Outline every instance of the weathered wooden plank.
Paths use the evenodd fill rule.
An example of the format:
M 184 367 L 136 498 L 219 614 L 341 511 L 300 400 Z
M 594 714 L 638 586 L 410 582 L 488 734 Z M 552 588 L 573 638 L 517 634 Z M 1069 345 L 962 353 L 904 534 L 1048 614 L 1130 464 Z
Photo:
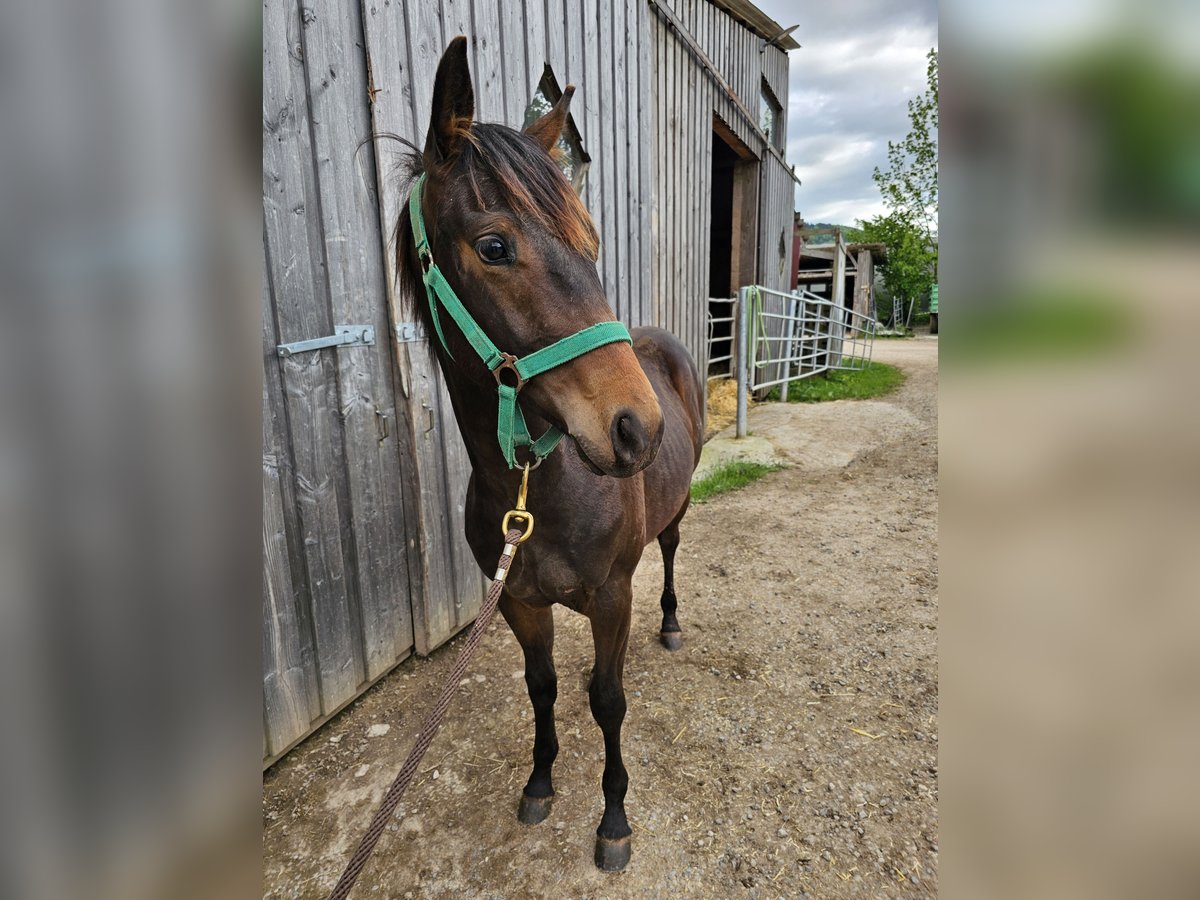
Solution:
M 604 272 L 603 278 L 607 297 L 618 318 L 622 318 L 624 298 L 620 281 L 621 253 L 621 240 L 619 214 L 620 205 L 620 184 L 617 172 L 619 165 L 616 148 L 616 103 L 614 72 L 616 65 L 613 49 L 613 0 L 599 0 L 597 7 L 598 76 L 600 89 L 597 96 L 603 159 L 600 205 L 603 211 L 604 235 L 600 262 Z
M 481 607 L 485 590 L 483 576 L 465 536 L 465 500 L 472 469 L 452 408 L 448 402 L 444 406 L 445 415 L 441 427 L 443 450 L 447 477 L 444 481 L 446 491 L 445 502 L 451 527 L 455 590 L 449 637 L 473 621 Z
M 663 271 L 660 327 L 670 330 L 672 326 L 671 315 L 673 286 L 674 258 L 673 251 L 674 205 L 676 197 L 674 145 L 675 114 L 674 97 L 675 59 L 674 40 L 664 23 L 660 22 L 663 77 L 662 94 L 663 124 L 660 128 L 661 146 L 659 153 L 662 159 L 663 173 L 663 189 L 660 226 L 661 240 L 660 251 Z
M 300 15 L 299 9 L 275 0 L 264 5 L 264 57 L 263 80 L 264 124 L 264 223 L 273 270 L 271 281 L 279 340 L 283 342 L 316 337 L 332 332 L 319 221 L 316 211 L 318 189 L 310 139 Z M 336 373 L 334 349 L 294 356 L 283 363 L 283 384 L 288 417 L 304 556 L 312 602 L 322 710 L 332 708 L 353 694 L 364 676 L 357 638 L 359 627 L 343 549 L 345 472 L 341 454 L 342 440 L 335 386 Z
M 456 620 L 451 616 L 457 598 L 453 549 L 455 540 L 445 503 L 447 477 L 439 434 L 443 418 L 443 389 L 434 359 L 425 343 L 393 344 L 400 376 L 400 392 L 407 405 L 415 471 L 412 478 L 419 500 L 409 536 L 414 638 L 417 652 L 427 653 L 452 634 Z M 368 62 L 377 94 L 371 110 L 376 134 L 397 134 L 422 146 L 429 119 L 433 78 L 442 48 L 442 25 L 435 11 L 422 4 L 410 8 L 407 23 L 404 9 L 394 2 L 391 6 L 365 5 L 364 25 Z M 384 251 L 391 322 L 406 321 L 416 298 L 398 296 L 395 268 L 394 232 L 400 209 L 407 198 L 407 184 L 396 177 L 397 151 L 393 143 L 381 138 L 376 141 L 382 232 L 387 243 Z
M 788 96 L 790 57 L 777 47 L 771 47 L 766 50 L 766 55 L 770 62 L 771 72 L 768 80 L 774 93 L 784 107 L 786 115 L 787 105 L 785 101 Z
M 526 68 L 524 102 L 526 106 L 536 92 L 537 87 L 549 58 L 546 45 L 546 6 L 543 0 L 524 0 Z M 560 86 L 565 86 L 565 82 L 560 82 Z
M 303 572 L 299 585 L 293 582 L 292 569 L 300 560 L 289 548 L 285 509 L 294 516 L 294 491 L 291 481 L 279 370 L 275 349 L 277 343 L 268 278 L 269 264 L 263 271 L 263 349 L 264 369 L 263 392 L 263 624 L 264 726 L 265 756 L 277 752 L 303 736 L 320 709 L 310 621 L 302 602 Z
M 355 152 L 372 131 L 365 100 L 368 88 L 365 61 L 359 49 L 362 30 L 357 7 L 344 8 L 337 0 L 311 0 L 304 18 L 304 43 L 313 146 L 319 177 L 319 212 L 323 235 L 330 306 L 334 322 L 373 324 L 378 336 L 388 334 L 388 320 L 372 151 Z M 350 502 L 349 512 L 367 678 L 372 680 L 407 654 L 412 645 L 404 514 L 400 492 L 404 483 L 392 427 L 395 415 L 389 342 L 381 341 L 372 350 L 337 351 L 339 399 Z
M 675 215 L 672 256 L 674 263 L 674 275 L 672 289 L 672 332 L 680 336 L 684 335 L 685 272 L 687 252 L 686 239 L 686 219 L 691 190 L 687 180 L 687 103 L 689 98 L 691 69 L 685 48 L 677 39 L 674 43 L 676 54 L 676 71 L 674 105 L 676 114 L 674 160 L 676 168 L 675 179 Z
M 669 188 L 666 175 L 667 145 L 665 36 L 662 24 L 657 15 L 649 15 L 648 20 L 651 27 L 651 40 L 653 57 L 654 101 L 655 106 L 652 159 L 654 166 L 654 204 L 651 210 L 651 223 L 654 251 L 653 265 L 655 278 L 653 324 L 658 327 L 664 327 L 666 270 L 664 246 L 666 221 L 665 210 L 668 204 Z
M 677 205 L 679 196 L 678 185 L 677 145 L 678 113 L 676 80 L 679 73 L 679 57 L 676 36 L 664 26 L 664 61 L 666 73 L 664 104 L 666 115 L 666 129 L 664 149 L 666 161 L 665 170 L 665 194 L 663 231 L 664 235 L 663 258 L 665 265 L 663 327 L 674 332 L 676 325 L 674 314 L 676 306 L 675 294 L 677 282 L 676 226 L 678 219 Z
M 601 116 L 601 97 L 603 90 L 600 77 L 600 58 L 598 8 L 598 0 L 583 0 L 581 22 L 583 72 L 574 104 L 582 100 L 582 116 L 590 136 L 592 161 L 585 192 L 586 204 L 595 222 L 600 238 L 600 251 L 597 268 L 607 296 L 612 286 L 608 273 L 611 250 L 608 223 L 605 219 L 603 205 L 606 185 L 611 180 L 611 131 L 606 141 Z
M 428 381 L 420 375 L 429 362 L 425 346 L 410 344 L 392 345 L 397 444 L 410 448 L 404 453 L 406 489 L 402 493 L 407 534 L 405 544 L 409 573 L 409 600 L 413 618 L 414 642 L 417 634 L 429 635 L 427 610 L 437 606 L 436 600 L 429 600 L 431 585 L 434 597 L 445 591 L 445 561 L 429 557 L 429 534 L 437 529 L 426 506 L 428 481 L 422 477 L 422 468 L 430 463 L 416 437 L 428 419 L 426 403 L 433 402 L 420 392 Z M 418 77 L 428 86 L 432 86 L 432 73 L 414 71 L 403 5 L 393 3 L 382 6 L 363 0 L 363 37 L 368 75 L 368 101 L 375 132 L 397 134 L 423 147 L 425 124 L 418 128 L 412 116 L 412 94 Z M 384 244 L 385 287 L 390 323 L 404 320 L 407 314 L 401 311 L 396 290 L 394 231 L 401 206 L 406 199 L 400 174 L 404 147 L 387 138 L 374 141 L 379 221 Z M 456 31 L 464 34 L 470 30 L 469 0 L 446 0 L 446 8 L 465 10 L 466 27 Z M 391 343 L 390 327 L 386 337 L 376 336 Z
M 656 202 L 657 187 L 653 161 L 655 154 L 655 109 L 652 105 L 652 87 L 654 80 L 651 31 L 647 4 L 635 3 L 632 8 L 635 12 L 636 20 L 635 30 L 631 29 L 637 43 L 637 101 L 639 134 L 637 142 L 640 189 L 638 203 L 642 253 L 638 270 L 641 281 L 639 325 L 653 324 L 654 258 L 656 258 L 652 220 L 652 210 Z
M 614 6 L 614 42 L 621 61 L 614 96 L 620 98 L 616 104 L 618 154 L 623 163 L 619 167 L 619 175 L 623 177 L 623 230 L 625 251 L 622 256 L 624 277 L 626 281 L 626 322 L 632 326 L 640 324 L 641 270 L 642 252 L 641 241 L 639 148 L 641 136 L 639 123 L 640 109 L 637 77 L 638 65 L 636 7 L 618 1 Z
M 545 46 L 546 60 L 550 65 L 561 87 L 565 87 L 570 81 L 570 68 L 567 61 L 568 53 L 567 25 L 563 0 L 545 0 Z M 536 5 L 538 0 L 528 0 Z
M 859 249 L 857 256 L 855 275 L 855 286 L 854 311 L 861 315 L 869 315 L 871 291 L 873 278 L 873 263 L 871 252 L 865 249 Z
M 840 365 L 845 316 L 844 310 L 845 302 L 845 246 L 840 231 L 836 236 L 836 245 L 833 261 L 834 274 L 832 288 L 832 295 L 830 356 L 830 365 Z
M 446 45 L 460 34 L 468 38 L 468 57 L 470 69 L 473 74 L 479 71 L 480 64 L 477 55 L 477 45 L 471 0 L 441 0 L 440 4 L 430 4 L 440 6 L 441 20 L 441 32 Z M 429 80 L 422 88 L 427 94 L 431 94 L 433 82 Z M 420 127 L 424 128 L 427 123 L 422 122 Z
M 748 32 L 739 25 L 735 24 L 734 29 L 735 56 L 736 60 L 735 66 L 731 73 L 733 79 L 732 84 L 736 93 L 746 107 L 753 113 L 757 113 L 758 107 L 758 91 L 751 92 L 748 78 L 750 63 L 748 58 L 746 37 Z
M 609 6 L 608 37 L 611 49 L 611 80 L 605 114 L 610 118 L 614 146 L 612 170 L 614 175 L 613 199 L 616 252 L 616 291 L 612 299 L 619 319 L 629 324 L 632 320 L 632 303 L 630 271 L 632 236 L 630 213 L 631 204 L 629 147 L 631 130 L 630 125 L 631 112 L 627 81 L 626 38 L 625 13 L 623 0 L 604 0 Z
M 501 49 L 501 67 L 503 82 L 504 106 L 503 123 L 518 129 L 523 126 L 524 114 L 531 95 L 524 83 L 528 72 L 527 51 L 527 39 L 524 18 L 524 3 L 520 0 L 509 0 L 495 5 L 499 7 L 501 31 L 498 44 Z
M 491 0 L 473 0 L 476 68 L 472 71 L 476 98 L 476 119 L 483 122 L 501 122 L 511 125 L 515 123 L 507 120 L 504 93 L 502 57 L 505 52 L 501 30 L 500 5 Z M 416 3 L 417 7 L 432 4 Z
M 700 120 L 701 78 L 697 78 L 696 65 L 688 58 L 688 96 L 685 103 L 688 110 L 688 137 L 684 146 L 686 154 L 686 182 L 690 187 L 688 193 L 688 220 L 685 224 L 686 266 L 684 273 L 683 306 L 681 312 L 683 341 L 691 351 L 692 359 L 698 359 L 696 352 L 696 314 L 700 296 L 708 294 L 697 288 L 696 275 L 702 253 L 699 234 L 701 197 L 700 191 L 696 190 L 700 172 Z M 687 0 L 684 9 L 684 23 L 690 34 L 696 35 L 699 1 Z
M 693 248 L 690 243 L 692 214 L 695 201 L 693 182 L 693 104 L 695 96 L 695 77 L 694 68 L 688 54 L 682 53 L 681 60 L 682 71 L 679 120 L 680 130 L 679 161 L 681 174 L 680 183 L 681 208 L 679 222 L 679 279 L 677 301 L 677 335 L 690 347 L 691 343 L 690 330 L 691 319 L 689 306 L 690 276 Z M 689 17 L 695 6 L 695 0 L 678 0 L 675 12 L 683 26 L 690 33 L 693 27 Z
M 563 13 L 566 38 L 566 74 L 561 76 L 563 84 L 574 83 L 578 89 L 572 103 L 572 117 L 588 152 L 593 159 L 586 181 L 583 196 L 585 204 L 593 214 L 588 189 L 594 178 L 598 148 L 591 123 L 585 113 L 586 99 L 590 90 L 585 83 L 587 77 L 585 67 L 584 46 L 586 25 L 582 0 L 563 0 Z
M 708 79 L 700 77 L 697 81 L 697 103 L 694 135 L 696 162 L 695 188 L 697 195 L 694 231 L 696 244 L 693 255 L 694 265 L 692 293 L 688 300 L 693 316 L 692 341 L 693 356 L 701 372 L 707 372 L 704 363 L 707 340 L 707 302 L 708 294 L 707 273 L 709 258 L 709 221 L 711 213 L 711 187 L 707 187 L 711 173 L 711 152 L 708 147 L 707 137 L 711 132 L 711 114 L 709 110 Z M 701 2 L 696 6 L 695 33 L 702 45 L 708 43 L 709 12 L 710 4 Z

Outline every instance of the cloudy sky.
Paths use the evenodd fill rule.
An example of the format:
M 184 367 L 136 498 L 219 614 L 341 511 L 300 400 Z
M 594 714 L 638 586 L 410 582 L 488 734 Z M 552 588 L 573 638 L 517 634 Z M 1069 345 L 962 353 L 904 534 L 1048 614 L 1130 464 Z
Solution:
M 937 45 L 938 0 L 755 0 L 757 6 L 783 26 L 800 25 L 793 34 L 802 49 L 791 51 L 787 157 L 804 183 L 796 189 L 796 207 L 807 221 L 849 224 L 882 211 L 878 191 L 871 178 L 874 167 L 886 165 L 887 141 L 901 139 L 908 130 L 907 101 L 925 89 L 926 52 Z

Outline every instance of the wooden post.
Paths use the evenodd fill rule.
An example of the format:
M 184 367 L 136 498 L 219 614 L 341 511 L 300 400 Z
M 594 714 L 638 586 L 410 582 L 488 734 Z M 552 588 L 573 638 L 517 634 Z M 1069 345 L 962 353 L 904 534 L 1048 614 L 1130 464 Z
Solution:
M 844 310 L 846 253 L 842 235 L 839 229 L 837 233 L 833 262 L 833 274 L 832 297 L 833 306 L 831 310 L 829 355 L 826 366 L 838 366 L 841 361 L 845 314 Z
M 873 260 L 870 249 L 861 249 L 858 254 L 856 272 L 856 288 L 854 302 L 854 312 L 870 317 L 872 315 L 870 302 L 872 290 L 873 276 Z
M 749 287 L 740 287 L 738 295 L 737 311 L 736 360 L 737 398 L 736 413 L 736 438 L 744 438 L 747 434 L 747 415 L 749 384 L 749 361 L 747 349 L 749 321 L 752 313 L 749 300 Z

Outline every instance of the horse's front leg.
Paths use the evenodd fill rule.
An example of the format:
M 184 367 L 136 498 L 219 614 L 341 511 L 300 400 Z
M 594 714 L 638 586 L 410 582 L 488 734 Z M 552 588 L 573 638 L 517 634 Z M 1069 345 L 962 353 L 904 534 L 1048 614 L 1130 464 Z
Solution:
M 533 769 L 522 795 L 518 810 L 518 819 L 524 824 L 536 824 L 547 818 L 554 794 L 551 773 L 559 748 L 555 729 L 554 706 L 557 696 L 557 678 L 553 661 L 554 622 L 551 607 L 531 607 L 506 595 L 500 600 L 500 610 L 523 649 L 525 661 L 525 678 L 535 717 L 535 736 L 533 754 Z
M 620 743 L 621 729 L 626 710 L 623 682 L 623 670 L 629 633 L 632 590 L 629 577 L 607 583 L 599 593 L 590 614 L 595 651 L 595 663 L 589 687 L 590 709 L 603 734 L 605 747 L 605 765 L 602 780 L 605 810 L 597 831 L 594 863 L 603 870 L 622 870 L 631 858 L 630 830 L 624 807 L 628 776 L 622 760 Z

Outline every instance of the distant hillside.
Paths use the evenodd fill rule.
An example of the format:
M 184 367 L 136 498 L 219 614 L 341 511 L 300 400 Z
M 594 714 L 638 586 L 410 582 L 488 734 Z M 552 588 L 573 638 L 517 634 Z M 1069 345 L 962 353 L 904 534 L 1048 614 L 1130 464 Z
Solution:
M 803 226 L 807 229 L 824 229 L 841 228 L 845 241 L 852 242 L 861 240 L 863 234 L 856 226 L 837 223 L 815 222 L 805 222 Z M 815 235 L 810 241 L 811 244 L 820 244 L 833 243 L 833 234 Z

